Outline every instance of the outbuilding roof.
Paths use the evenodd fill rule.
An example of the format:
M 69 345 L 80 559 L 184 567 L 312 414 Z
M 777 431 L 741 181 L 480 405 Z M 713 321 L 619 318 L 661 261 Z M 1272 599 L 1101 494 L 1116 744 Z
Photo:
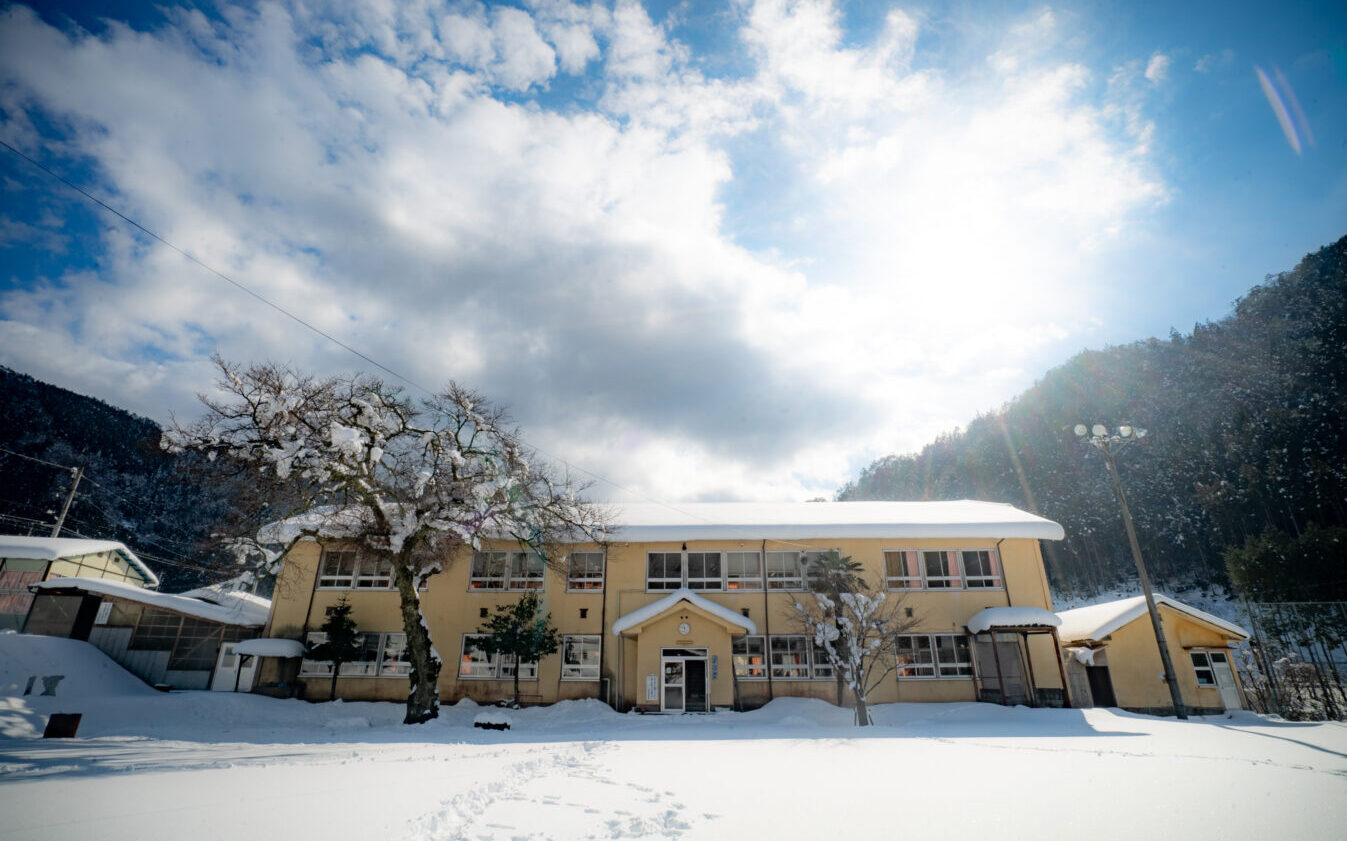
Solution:
M 123 599 L 218 623 L 246 627 L 261 627 L 266 623 L 270 609 L 270 600 L 242 593 L 233 598 L 221 598 L 215 603 L 184 594 L 167 594 L 148 590 L 121 582 L 105 579 L 72 577 L 52 579 L 29 585 L 32 590 L 60 590 L 69 589 Z
M 1146 615 L 1147 611 L 1144 594 L 1127 598 L 1058 612 L 1062 622 L 1059 628 L 1059 636 L 1064 644 L 1085 641 L 1100 641 L 1129 623 Z M 1162 604 L 1196 619 L 1214 626 L 1242 639 L 1250 638 L 1249 632 L 1237 625 L 1157 592 L 1154 596 L 1157 605 Z
M 7 535 L 0 535 L 0 558 L 16 558 L 52 561 L 108 552 L 116 552 L 143 576 L 150 587 L 158 587 L 159 579 L 128 547 L 118 541 L 75 538 L 60 538 Z
M 1059 626 L 1062 621 L 1059 616 L 1043 608 L 1020 606 L 986 607 L 965 624 L 970 633 L 976 634 L 995 629 L 1039 627 L 1049 628 Z

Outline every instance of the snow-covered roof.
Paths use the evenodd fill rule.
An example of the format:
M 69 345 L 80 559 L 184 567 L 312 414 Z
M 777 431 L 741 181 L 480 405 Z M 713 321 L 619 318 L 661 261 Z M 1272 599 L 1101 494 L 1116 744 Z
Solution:
M 1015 537 L 1060 540 L 1065 536 L 1061 525 L 1003 503 L 960 500 L 903 502 L 883 501 L 784 503 L 737 503 L 605 504 L 613 515 L 612 540 L 641 542 L 683 540 L 845 538 L 1008 538 Z
M 263 610 L 269 611 L 272 602 L 268 599 L 234 587 L 227 583 L 210 585 L 183 592 L 177 595 L 196 599 L 227 607 L 241 603 L 254 606 Z
M 119 541 L 73 538 L 59 538 L 7 535 L 0 535 L 0 558 L 19 558 L 51 561 L 115 551 L 143 576 L 150 587 L 157 587 L 160 579 L 127 547 Z
M 1088 640 L 1099 641 L 1131 622 L 1146 615 L 1148 609 L 1143 595 L 1127 598 L 1059 612 L 1062 622 L 1058 631 L 1064 643 Z M 1251 635 L 1242 627 L 1157 592 L 1154 597 L 1157 604 L 1164 604 L 1175 610 L 1217 627 L 1243 639 L 1247 639 Z
M 240 642 L 233 646 L 233 652 L 240 655 L 251 656 L 290 658 L 299 658 L 305 654 L 305 646 L 297 640 L 276 638 L 262 638 Z
M 981 633 L 995 628 L 1054 627 L 1061 625 L 1062 621 L 1057 614 L 1042 608 L 1006 606 L 985 608 L 970 619 L 966 625 L 971 634 Z
M 183 594 L 166 594 L 148 590 L 121 582 L 104 579 L 73 577 L 52 579 L 30 585 L 31 589 L 72 589 L 119 598 L 210 621 L 245 627 L 259 627 L 265 624 L 270 610 L 270 601 L 247 594 L 247 599 L 230 599 L 227 603 L 215 604 Z
M 747 634 L 756 634 L 756 625 L 752 620 L 739 613 L 709 600 L 686 588 L 681 588 L 664 597 L 624 615 L 615 621 L 612 626 L 612 634 L 618 635 L 659 615 L 685 601 L 731 624 L 744 629 Z

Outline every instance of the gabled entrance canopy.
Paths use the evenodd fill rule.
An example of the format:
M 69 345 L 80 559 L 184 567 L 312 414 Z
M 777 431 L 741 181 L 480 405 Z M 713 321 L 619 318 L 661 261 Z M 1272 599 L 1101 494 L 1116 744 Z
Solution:
M 756 625 L 751 619 L 713 602 L 686 588 L 681 588 L 660 599 L 617 619 L 612 626 L 612 634 L 619 636 L 638 636 L 644 628 L 675 609 L 688 609 L 721 626 L 732 635 L 757 634 Z

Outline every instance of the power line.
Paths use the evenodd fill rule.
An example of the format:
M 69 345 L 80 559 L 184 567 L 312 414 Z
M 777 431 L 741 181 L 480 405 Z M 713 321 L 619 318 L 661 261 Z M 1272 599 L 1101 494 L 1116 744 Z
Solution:
M 60 175 L 5 141 L 0 139 L 0 144 L 12 153 L 44 173 L 178 254 L 318 335 L 328 340 L 393 377 L 430 396 L 436 396 L 434 391 L 385 365 L 321 329 L 194 256 Z M 626 493 L 635 495 L 680 514 L 710 523 L 711 521 L 682 510 L 667 502 L 628 488 L 606 477 L 560 458 L 520 438 L 520 443 L 540 454 Z
M 52 467 L 68 471 L 76 469 L 75 467 L 62 465 L 42 459 L 0 447 L 0 452 L 2 452 Z

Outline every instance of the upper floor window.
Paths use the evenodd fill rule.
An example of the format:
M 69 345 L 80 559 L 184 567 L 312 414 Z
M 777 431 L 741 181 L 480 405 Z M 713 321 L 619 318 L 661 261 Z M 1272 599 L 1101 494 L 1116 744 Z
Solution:
M 321 588 L 347 588 L 388 589 L 393 587 L 392 559 L 361 554 L 356 550 L 350 549 L 332 550 L 323 550 L 317 586 Z
M 762 590 L 761 554 L 756 551 L 734 551 L 725 553 L 725 590 Z
M 774 551 L 766 553 L 766 566 L 769 589 L 783 589 L 794 590 L 803 589 L 804 583 L 804 567 L 802 553 L 795 551 Z
M 884 555 L 886 581 L 889 589 L 923 589 L 1001 588 L 1003 584 L 997 553 L 993 550 L 885 550 Z
M 569 557 L 567 584 L 567 590 L 602 590 L 604 581 L 604 556 L 602 552 L 572 552 Z
M 536 552 L 478 551 L 473 553 L 469 584 L 469 588 L 475 590 L 538 590 L 543 588 L 545 565 L 544 558 Z
M 721 552 L 688 552 L 687 557 L 687 588 L 695 590 L 723 590 Z
M 652 552 L 647 554 L 647 590 L 677 590 L 683 586 L 683 577 L 682 554 L 678 552 Z

